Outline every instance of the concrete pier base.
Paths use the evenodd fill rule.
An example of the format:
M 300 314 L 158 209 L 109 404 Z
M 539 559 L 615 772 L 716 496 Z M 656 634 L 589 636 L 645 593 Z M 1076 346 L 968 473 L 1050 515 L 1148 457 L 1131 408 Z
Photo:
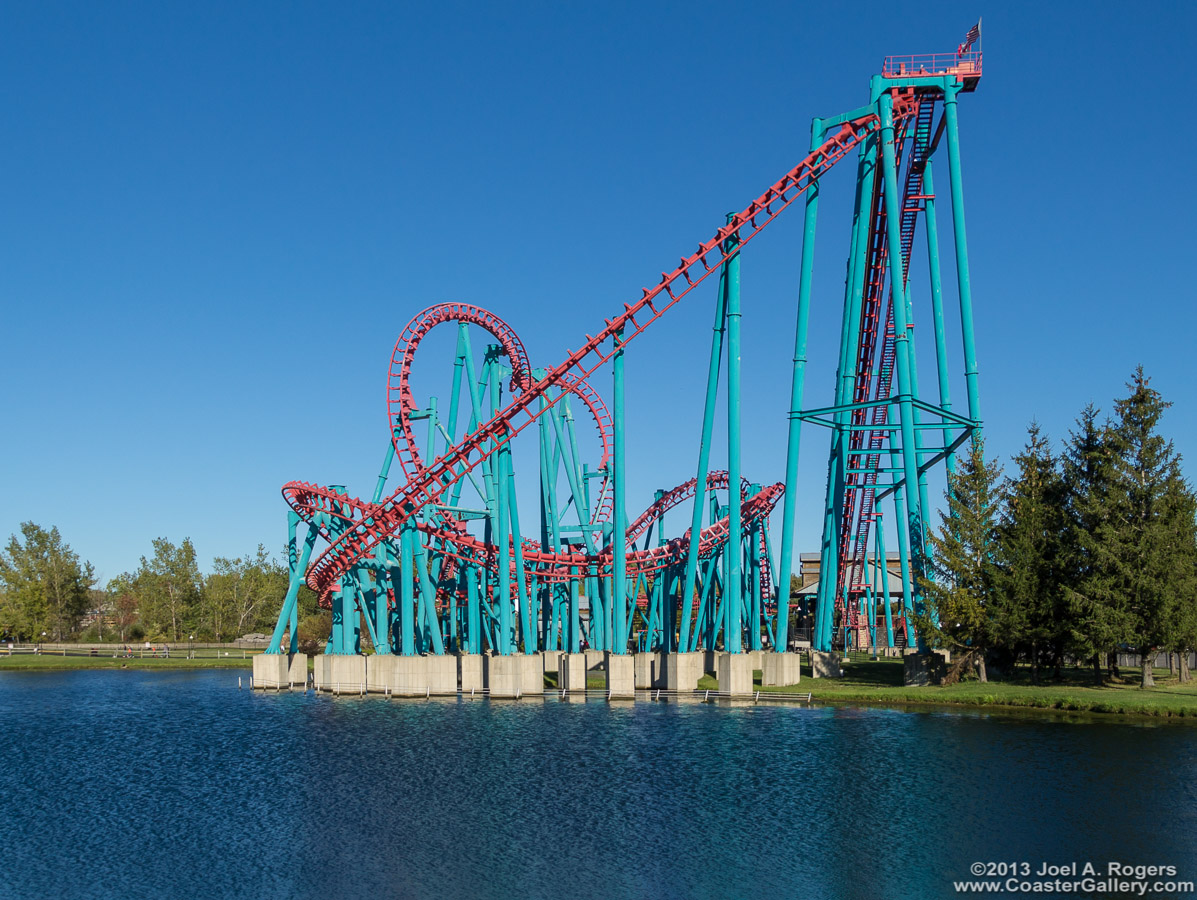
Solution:
M 762 686 L 786 686 L 799 684 L 801 676 L 801 655 L 796 653 L 786 653 L 768 652 L 763 654 Z
M 457 659 L 452 655 L 448 654 L 423 656 L 427 691 L 427 695 L 436 696 L 455 695 L 457 691 Z
M 755 670 L 763 670 L 763 659 L 766 652 L 762 650 L 746 650 L 742 652 L 752 661 L 751 669 Z
M 460 691 L 465 695 L 483 691 L 484 687 L 483 666 L 483 656 L 479 654 L 469 654 L 464 653 L 456 655 L 457 684 Z
M 635 680 L 634 661 L 632 656 L 625 654 L 617 654 L 608 651 L 605 656 L 606 678 L 606 684 L 609 699 L 634 699 L 635 693 Z
M 718 688 L 720 693 L 731 694 L 746 694 L 751 693 L 753 686 L 753 676 L 752 659 L 748 654 L 723 652 L 717 656 L 717 670 Z
M 951 659 L 950 650 L 936 650 L 922 655 L 917 649 L 912 648 L 906 650 L 903 656 L 904 668 L 904 685 L 909 686 L 918 686 L 937 685 L 942 683 Z
M 583 650 L 586 661 L 587 670 L 592 670 L 601 666 L 604 660 L 606 651 L 598 650 Z
M 587 685 L 587 670 L 585 653 L 567 653 L 561 655 L 559 659 L 558 677 L 559 677 L 558 685 L 561 690 L 571 693 L 580 693 L 585 692 Z
M 703 659 L 704 655 L 701 651 L 665 654 L 666 688 L 671 691 L 677 691 L 686 692 L 695 690 L 703 672 Z
M 429 657 L 411 656 L 390 656 L 390 664 L 386 676 L 386 686 L 394 697 L 423 697 L 430 693 L 427 661 Z M 389 658 L 384 656 L 377 658 L 381 661 Z
M 359 655 L 320 654 L 314 658 L 313 682 L 316 690 L 330 692 L 335 694 L 364 693 L 367 680 L 366 657 Z
M 289 681 L 292 686 L 299 686 L 306 689 L 309 677 L 308 660 L 308 655 L 305 653 L 295 653 L 290 655 L 290 660 L 288 674 Z
M 542 695 L 544 691 L 544 662 L 541 653 L 535 653 L 518 656 L 521 675 L 520 683 L 521 695 L 525 696 L 534 695 Z
M 290 655 L 284 653 L 274 654 L 263 653 L 253 657 L 253 688 L 258 689 L 273 689 L 290 688 L 295 685 L 306 688 L 308 675 L 306 654 L 299 653 Z
M 811 650 L 810 653 L 812 673 L 812 678 L 837 678 L 843 676 L 841 659 L 837 653 Z
M 714 650 L 707 650 L 701 651 L 703 655 L 703 674 L 711 675 L 717 677 L 717 652 Z
M 639 690 L 666 687 L 666 682 L 663 661 L 664 654 L 656 651 L 634 653 L 635 688 Z
M 543 657 L 543 673 L 546 675 L 550 673 L 559 674 L 559 659 L 562 654 L 561 651 L 544 651 L 542 655 Z
M 492 699 L 513 698 L 530 695 L 537 696 L 543 695 L 543 663 L 537 654 L 517 654 L 508 656 L 498 655 L 488 655 L 484 657 L 484 679 L 486 689 Z
M 375 655 L 367 659 L 366 666 L 366 687 L 368 693 L 385 693 L 391 690 L 395 677 L 395 661 L 398 657 L 388 654 Z

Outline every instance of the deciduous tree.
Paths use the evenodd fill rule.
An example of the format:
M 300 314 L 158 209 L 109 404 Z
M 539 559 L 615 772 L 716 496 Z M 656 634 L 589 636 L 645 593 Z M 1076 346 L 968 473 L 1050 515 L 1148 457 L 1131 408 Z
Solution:
M 33 638 L 46 631 L 59 641 L 74 633 L 88 607 L 89 591 L 95 581 L 93 568 L 89 562 L 83 561 L 62 539 L 56 527 L 46 530 L 32 522 L 21 524 L 21 538 L 13 534 L 0 557 L 0 584 L 4 585 L 0 611 L 0 625 L 16 637 Z

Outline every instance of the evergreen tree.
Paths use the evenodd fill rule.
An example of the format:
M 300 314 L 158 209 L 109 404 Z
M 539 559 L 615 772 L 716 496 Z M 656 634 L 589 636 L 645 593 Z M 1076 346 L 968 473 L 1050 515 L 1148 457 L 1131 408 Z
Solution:
M 12 534 L 4 551 L 0 553 L 0 583 L 4 588 L 0 609 L 0 627 L 11 636 L 35 639 L 45 632 L 59 641 L 74 633 L 89 605 L 89 591 L 95 581 L 93 568 L 89 562 L 80 562 L 78 555 L 62 539 L 56 527 L 46 530 L 32 522 L 21 523 L 21 539 Z
M 947 510 L 940 512 L 940 528 L 927 533 L 932 552 L 928 570 L 932 577 L 920 581 L 927 608 L 916 616 L 920 632 L 928 643 L 953 650 L 956 658 L 947 680 L 954 680 L 970 664 L 976 664 L 982 681 L 986 681 L 985 654 L 998 638 L 997 567 L 992 553 L 1001 509 L 1000 490 L 1001 468 L 995 461 L 985 461 L 982 441 L 975 439 L 970 445 L 969 453 L 958 458 L 957 471 L 948 477 Z
M 1180 470 L 1180 460 L 1171 443 L 1157 432 L 1162 413 L 1171 405 L 1163 400 L 1139 366 L 1128 386 L 1130 395 L 1115 402 L 1116 418 L 1109 431 L 1111 454 L 1111 476 L 1107 498 L 1108 514 L 1098 527 L 1098 553 L 1100 563 L 1108 575 L 1109 589 L 1122 595 L 1130 622 L 1131 634 L 1142 661 L 1142 687 L 1153 687 L 1152 662 L 1157 651 L 1175 641 L 1175 624 L 1183 619 L 1181 608 L 1192 601 L 1194 498 Z
M 1098 422 L 1098 410 L 1090 404 L 1082 412 L 1075 431 L 1071 433 L 1062 458 L 1062 474 L 1064 494 L 1064 523 L 1062 546 L 1061 581 L 1069 615 L 1071 650 L 1080 657 L 1092 659 L 1096 683 L 1102 684 L 1102 657 L 1130 637 L 1130 621 L 1122 597 L 1114 588 L 1114 581 L 1108 570 L 1105 557 L 1100 551 L 1104 526 L 1109 514 L 1108 496 L 1113 472 L 1108 426 Z
M 1169 481 L 1169 506 L 1177 508 L 1176 555 L 1178 559 L 1175 574 L 1174 602 L 1165 649 L 1179 656 L 1179 681 L 1186 683 L 1191 680 L 1188 660 L 1190 652 L 1197 648 L 1197 525 L 1197 500 L 1191 488 L 1180 479 Z
M 1013 459 L 1018 474 L 1006 480 L 1002 515 L 997 531 L 996 556 L 995 642 L 1027 657 L 1032 667 L 1032 680 L 1037 683 L 1040 663 L 1048 660 L 1059 671 L 1065 650 L 1067 618 L 1060 574 L 1064 515 L 1062 482 L 1047 439 L 1035 422 L 1028 429 L 1029 439 L 1023 451 Z

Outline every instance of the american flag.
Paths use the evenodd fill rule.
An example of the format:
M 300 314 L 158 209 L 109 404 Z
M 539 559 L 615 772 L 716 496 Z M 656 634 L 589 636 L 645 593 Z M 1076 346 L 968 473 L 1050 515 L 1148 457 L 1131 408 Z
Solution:
M 981 21 L 978 19 L 978 23 L 971 27 L 966 34 L 964 41 L 958 48 L 957 53 L 962 54 L 968 52 L 974 44 L 979 43 L 981 34 Z

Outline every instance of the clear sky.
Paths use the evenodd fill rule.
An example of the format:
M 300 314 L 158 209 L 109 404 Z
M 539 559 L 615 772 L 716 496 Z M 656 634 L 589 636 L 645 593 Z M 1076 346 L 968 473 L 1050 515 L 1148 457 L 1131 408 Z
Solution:
M 1163 425 L 1189 460 L 1196 458 L 1192 182 L 1195 8 L 1191 4 L 1033 3 L 625 3 L 90 4 L 49 2 L 8 4 L 0 42 L 5 114 L 0 225 L 0 537 L 29 520 L 56 526 L 104 580 L 135 567 L 154 537 L 193 538 L 202 560 L 283 545 L 286 509 L 278 490 L 290 478 L 341 484 L 368 497 L 387 443 L 384 377 L 397 334 L 417 310 L 446 299 L 491 307 L 522 335 L 535 365 L 551 365 L 759 193 L 805 155 L 811 116 L 837 114 L 868 102 L 868 81 L 886 54 L 950 51 L 982 14 L 986 77 L 960 107 L 982 404 L 990 451 L 1008 459 L 1034 418 L 1059 439 L 1086 402 L 1108 409 L 1138 362 L 1173 406 Z M 691 297 L 628 349 L 630 511 L 694 474 L 713 291 Z M 743 254 L 745 473 L 755 481 L 781 480 L 802 213 L 793 208 Z M 808 405 L 830 403 L 852 195 L 847 169 L 830 175 L 820 208 Z M 805 432 L 798 550 L 816 548 L 826 455 L 826 433 Z M 930 329 L 918 333 L 924 385 L 932 385 Z M 926 286 L 921 250 L 914 263 L 916 291 Z M 533 491 L 533 460 L 516 466 Z M 449 375 L 444 354 L 423 371 Z M 605 369 L 595 386 L 610 396 Z

